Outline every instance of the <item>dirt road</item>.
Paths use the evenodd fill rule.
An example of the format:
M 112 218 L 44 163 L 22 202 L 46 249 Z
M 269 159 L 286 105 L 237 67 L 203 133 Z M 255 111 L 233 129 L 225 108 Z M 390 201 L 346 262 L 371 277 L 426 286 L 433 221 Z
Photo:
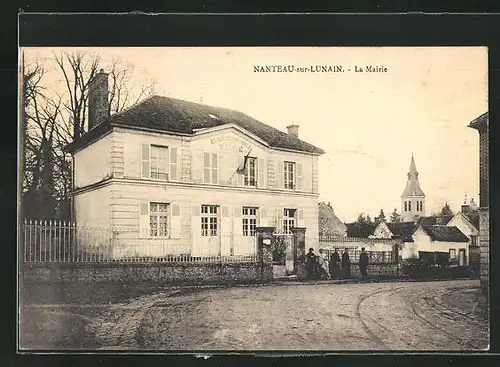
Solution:
M 69 313 L 83 318 L 85 322 L 84 333 L 86 342 L 76 346 L 81 348 L 179 350 L 363 350 L 480 350 L 488 347 L 488 324 L 478 307 L 479 291 L 478 280 L 411 283 L 282 285 L 175 291 L 144 296 L 125 303 L 109 305 L 27 305 L 25 310 L 33 316 L 48 311 L 56 318 Z

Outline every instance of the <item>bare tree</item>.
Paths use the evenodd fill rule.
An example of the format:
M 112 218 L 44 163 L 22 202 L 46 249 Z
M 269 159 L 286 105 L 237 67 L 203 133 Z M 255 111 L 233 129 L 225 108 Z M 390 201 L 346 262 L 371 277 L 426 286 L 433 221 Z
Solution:
M 24 114 L 25 118 L 21 118 L 21 139 L 24 148 L 23 163 L 23 191 L 27 204 L 31 209 L 27 215 L 45 218 L 61 217 L 68 220 L 70 211 L 69 205 L 72 185 L 72 166 L 66 148 L 68 144 L 79 139 L 86 133 L 87 125 L 89 84 L 103 64 L 100 55 L 78 52 L 53 53 L 52 58 L 41 61 L 36 59 L 30 63 L 25 63 L 23 69 L 24 79 L 23 84 Z M 108 69 L 110 77 L 109 100 L 109 114 L 119 112 L 154 92 L 154 81 L 146 80 L 137 87 L 133 82 L 137 80 L 133 65 L 129 65 L 118 59 L 113 59 Z M 47 70 L 54 71 L 60 84 L 44 83 Z

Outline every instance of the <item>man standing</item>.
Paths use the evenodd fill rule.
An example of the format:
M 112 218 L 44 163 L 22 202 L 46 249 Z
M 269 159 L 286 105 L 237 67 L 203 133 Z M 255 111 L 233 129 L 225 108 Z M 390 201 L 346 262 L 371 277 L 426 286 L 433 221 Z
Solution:
M 364 247 L 361 248 L 361 253 L 359 259 L 359 265 L 361 276 L 364 278 L 368 277 L 367 276 L 368 256 L 366 252 Z
M 338 279 L 340 275 L 340 256 L 336 248 L 334 251 L 331 255 L 330 258 L 330 271 L 331 279 Z
M 342 264 L 341 262 L 342 268 L 342 274 L 344 279 L 349 278 L 351 274 L 350 265 L 350 259 L 347 248 L 346 247 L 342 255 Z

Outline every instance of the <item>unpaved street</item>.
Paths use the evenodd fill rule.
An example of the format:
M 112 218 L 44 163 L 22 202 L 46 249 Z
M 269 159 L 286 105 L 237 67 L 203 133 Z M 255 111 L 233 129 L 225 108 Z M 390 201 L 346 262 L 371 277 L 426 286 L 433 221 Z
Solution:
M 484 349 L 488 347 L 488 324 L 478 307 L 479 281 L 445 281 L 443 282 L 356 284 L 303 284 L 242 287 L 215 289 L 188 289 L 180 291 L 168 291 L 140 297 L 121 304 L 103 305 L 26 305 L 25 310 L 30 318 L 43 313 L 57 319 L 69 314 L 82 318 L 84 325 L 81 338 L 86 341 L 75 348 L 182 350 L 413 350 L 457 350 Z

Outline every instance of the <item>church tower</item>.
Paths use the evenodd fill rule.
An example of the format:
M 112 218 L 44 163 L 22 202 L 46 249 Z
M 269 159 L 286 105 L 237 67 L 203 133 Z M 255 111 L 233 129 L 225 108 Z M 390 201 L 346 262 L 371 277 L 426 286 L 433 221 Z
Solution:
M 418 220 L 418 218 L 425 215 L 425 195 L 420 186 L 414 158 L 412 154 L 406 186 L 401 196 L 401 216 L 403 222 L 409 222 Z

